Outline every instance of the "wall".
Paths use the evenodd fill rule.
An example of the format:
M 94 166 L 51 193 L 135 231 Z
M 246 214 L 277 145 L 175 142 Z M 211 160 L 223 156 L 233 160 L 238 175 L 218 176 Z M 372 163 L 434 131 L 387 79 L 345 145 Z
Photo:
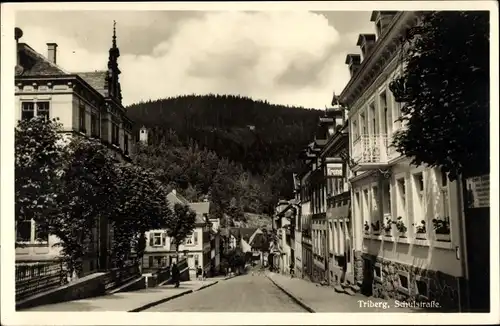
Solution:
M 393 167 L 393 172 L 390 180 L 391 184 L 391 214 L 394 220 L 397 216 L 404 215 L 399 207 L 396 189 L 396 180 L 404 177 L 406 181 L 406 225 L 408 229 L 408 239 L 400 239 L 394 226 L 392 232 L 392 237 L 381 236 L 373 239 L 363 235 L 363 251 L 370 254 L 403 263 L 420 267 L 425 269 L 438 270 L 453 276 L 463 276 L 462 266 L 456 255 L 455 249 L 460 246 L 458 191 L 457 182 L 450 183 L 448 188 L 449 200 L 448 204 L 450 216 L 451 242 L 436 241 L 431 220 L 436 216 L 440 215 L 438 205 L 440 198 L 436 190 L 437 184 L 435 170 L 422 167 L 410 166 L 408 158 L 404 161 Z M 426 207 L 425 211 L 413 210 L 414 189 L 410 178 L 414 173 L 424 172 Z M 422 219 L 426 220 L 427 240 L 417 240 L 414 223 L 419 223 Z M 362 190 L 373 184 L 374 178 L 366 178 L 355 184 L 354 191 Z M 361 215 L 355 215 L 358 220 Z
M 72 108 L 73 96 L 72 92 L 66 85 L 58 85 L 58 90 L 52 91 L 41 86 L 36 89 L 31 86 L 24 86 L 22 91 L 17 85 L 15 88 L 15 117 L 16 121 L 21 120 L 21 101 L 29 101 L 31 102 L 35 100 L 46 101 L 50 101 L 49 116 L 51 118 L 59 117 L 60 121 L 59 121 L 63 126 L 64 130 L 72 130 L 73 122 L 73 112 Z

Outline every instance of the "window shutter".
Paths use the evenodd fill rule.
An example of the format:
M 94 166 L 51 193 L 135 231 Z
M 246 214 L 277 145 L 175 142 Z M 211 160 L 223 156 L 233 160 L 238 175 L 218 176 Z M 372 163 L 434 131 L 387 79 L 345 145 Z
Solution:
M 152 247 L 154 245 L 154 241 L 153 243 L 154 239 L 153 234 L 149 234 L 149 245 Z
M 166 233 L 162 233 L 162 246 L 165 246 L 166 244 Z

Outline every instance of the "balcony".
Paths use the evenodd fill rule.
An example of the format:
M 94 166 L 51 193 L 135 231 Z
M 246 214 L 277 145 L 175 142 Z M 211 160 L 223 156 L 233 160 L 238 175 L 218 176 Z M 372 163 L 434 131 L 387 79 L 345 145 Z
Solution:
M 366 171 L 370 170 L 386 168 L 389 164 L 389 162 L 400 156 L 400 155 L 392 145 L 391 147 L 392 135 L 382 134 L 375 135 L 361 135 L 358 139 L 353 142 L 352 154 L 352 158 L 356 165 L 351 169 L 355 172 Z

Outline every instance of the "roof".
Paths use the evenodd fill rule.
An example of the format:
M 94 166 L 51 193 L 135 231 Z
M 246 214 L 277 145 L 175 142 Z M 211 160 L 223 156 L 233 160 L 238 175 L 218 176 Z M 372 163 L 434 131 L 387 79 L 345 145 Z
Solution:
M 25 43 L 18 43 L 19 61 L 19 65 L 23 69 L 16 69 L 16 77 L 33 76 L 59 76 L 70 75 L 70 73 L 66 71 L 57 65 L 51 62 L 44 56 L 36 51 Z
M 76 74 L 78 75 L 88 83 L 91 87 L 100 92 L 103 96 L 107 96 L 106 80 L 107 76 L 107 71 L 96 71 L 92 72 L 77 72 Z
M 240 237 L 247 242 L 249 241 L 252 236 L 258 229 L 259 228 L 230 228 L 229 233 L 234 236 L 236 237 Z
M 201 215 L 206 214 L 208 215 L 209 213 L 210 203 L 208 202 L 191 202 L 193 203 L 189 203 L 189 205 L 196 213 Z
M 189 207 L 194 211 L 196 212 L 196 223 L 205 223 L 207 222 L 206 217 L 208 216 L 209 210 L 209 206 L 210 208 L 209 202 L 196 202 L 192 203 L 188 203 Z

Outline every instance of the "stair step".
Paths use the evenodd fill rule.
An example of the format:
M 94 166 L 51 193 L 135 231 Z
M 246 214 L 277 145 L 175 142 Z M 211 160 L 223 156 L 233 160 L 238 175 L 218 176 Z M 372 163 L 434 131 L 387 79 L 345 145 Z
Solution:
M 344 290 L 346 294 L 351 295 L 349 296 L 354 296 L 355 294 L 355 292 L 350 288 L 345 288 Z
M 358 285 L 353 285 L 351 286 L 351 290 L 352 290 L 356 293 L 360 292 L 360 288 L 361 289 Z
M 334 288 L 336 292 L 341 293 L 345 293 L 345 290 L 341 287 L 343 286 L 337 285 L 335 285 Z

